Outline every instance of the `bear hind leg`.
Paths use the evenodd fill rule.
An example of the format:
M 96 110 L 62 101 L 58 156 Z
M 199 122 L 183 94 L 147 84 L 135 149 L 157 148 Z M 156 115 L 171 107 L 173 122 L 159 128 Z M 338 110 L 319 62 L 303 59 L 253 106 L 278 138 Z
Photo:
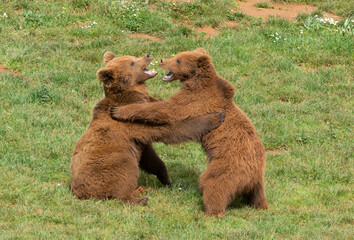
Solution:
M 205 187 L 203 191 L 203 198 L 205 209 L 205 213 L 207 216 L 216 217 L 222 217 L 224 214 L 229 201 L 228 202 L 228 198 L 222 191 L 222 189 L 217 186 L 209 186 L 205 186 Z
M 203 173 L 201 179 L 200 184 L 202 191 L 203 195 L 203 199 L 205 210 L 205 215 L 213 217 L 221 217 L 224 215 L 226 208 L 229 203 L 231 199 L 231 192 L 228 191 L 228 187 L 223 180 L 223 176 L 215 177 L 208 179 L 203 179 L 206 173 Z
M 144 146 L 141 157 L 139 163 L 140 168 L 149 173 L 156 175 L 158 179 L 163 185 L 168 186 L 170 185 L 170 182 L 166 167 L 164 163 L 158 156 L 151 144 L 148 144 Z
M 266 198 L 263 181 L 262 183 L 256 185 L 249 193 L 244 195 L 244 196 L 246 203 L 247 204 L 256 209 L 268 209 L 268 204 Z
M 147 204 L 148 198 L 137 198 L 137 195 L 138 196 L 145 193 L 145 188 L 141 186 L 137 186 L 138 176 L 138 166 L 130 165 L 126 166 L 125 165 L 126 172 L 131 173 L 129 174 L 121 175 L 121 178 L 117 179 L 116 184 L 115 182 L 115 187 L 112 192 L 112 198 L 121 200 L 122 201 L 127 204 L 138 205 L 145 205 Z

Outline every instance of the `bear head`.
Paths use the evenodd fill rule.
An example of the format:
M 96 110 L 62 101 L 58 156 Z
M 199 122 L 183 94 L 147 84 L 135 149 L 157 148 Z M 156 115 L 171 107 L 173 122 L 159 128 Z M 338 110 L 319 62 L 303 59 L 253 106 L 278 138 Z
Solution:
M 146 89 L 145 81 L 156 76 L 157 72 L 156 71 L 147 69 L 147 67 L 151 62 L 153 58 L 149 53 L 144 56 L 139 58 L 133 56 L 129 56 L 115 57 L 113 53 L 107 51 L 104 55 L 105 67 L 101 69 L 97 72 L 97 77 L 103 84 L 106 95 L 118 94 L 124 91 L 145 91 Z
M 168 59 L 161 59 L 160 64 L 159 62 L 160 67 L 170 72 L 164 76 L 163 81 L 184 80 L 191 78 L 197 74 L 200 74 L 206 71 L 207 68 L 212 65 L 210 56 L 206 52 L 203 48 L 198 48 L 197 50 L 191 51 L 182 52 L 177 54 L 173 57 Z
M 169 71 L 167 75 L 164 76 L 163 81 L 181 80 L 183 89 L 195 90 L 199 88 L 203 88 L 207 86 L 215 86 L 219 89 L 223 96 L 227 99 L 232 100 L 235 92 L 235 88 L 226 80 L 218 76 L 212 63 L 211 58 L 203 48 L 198 48 L 197 50 L 191 51 L 182 52 L 177 54 L 173 57 L 168 59 L 161 59 L 159 66 L 165 70 Z

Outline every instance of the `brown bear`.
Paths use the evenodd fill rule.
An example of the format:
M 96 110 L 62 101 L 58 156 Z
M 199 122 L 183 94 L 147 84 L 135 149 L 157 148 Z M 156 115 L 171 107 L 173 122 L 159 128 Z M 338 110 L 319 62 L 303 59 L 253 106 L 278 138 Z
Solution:
M 119 122 L 112 120 L 108 110 L 113 106 L 122 106 L 138 102 L 148 102 L 153 100 L 149 95 L 145 84 L 146 80 L 154 77 L 158 73 L 146 68 L 153 58 L 148 54 L 140 58 L 129 56 L 115 58 L 112 53 L 108 52 L 103 56 L 107 66 L 97 72 L 97 77 L 103 84 L 105 97 L 97 103 L 93 110 L 93 118 L 87 130 L 77 143 L 71 161 L 71 188 L 74 195 L 81 199 L 95 198 L 99 199 L 116 198 L 128 203 L 143 204 L 147 203 L 147 198 L 137 198 L 137 194 L 145 192 L 143 187 L 137 187 L 139 172 L 139 161 L 142 168 L 159 176 L 164 184 L 169 184 L 168 178 L 165 166 L 150 146 L 152 141 L 161 141 L 167 144 L 177 143 L 190 140 L 200 141 L 202 136 L 220 125 L 223 120 L 224 114 L 220 112 L 189 117 L 175 123 L 156 126 L 150 126 L 139 123 Z
M 206 214 L 210 216 L 222 216 L 228 204 L 237 196 L 243 196 L 247 203 L 258 209 L 267 209 L 268 205 L 265 194 L 264 184 L 265 158 L 265 149 L 251 121 L 233 101 L 235 89 L 230 83 L 218 75 L 209 56 L 204 49 L 199 48 L 193 51 L 182 52 L 169 59 L 161 59 L 160 66 L 169 72 L 162 80 L 167 81 L 180 80 L 182 84 L 180 91 L 172 95 L 168 100 L 154 103 L 133 104 L 128 107 L 119 107 L 110 109 L 112 118 L 122 121 L 137 121 L 158 124 L 172 123 L 188 117 L 222 110 L 225 114 L 225 119 L 220 127 L 203 136 L 202 145 L 206 152 L 209 159 L 208 169 L 200 176 L 200 186 L 203 196 Z

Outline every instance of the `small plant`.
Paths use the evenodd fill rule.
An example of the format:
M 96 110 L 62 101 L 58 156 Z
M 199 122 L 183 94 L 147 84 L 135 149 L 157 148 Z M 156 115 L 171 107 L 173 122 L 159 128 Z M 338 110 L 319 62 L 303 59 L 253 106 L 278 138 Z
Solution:
M 44 103 L 48 103 L 52 102 L 52 98 L 48 90 L 45 86 L 41 86 L 37 88 L 32 90 L 30 93 L 31 102 L 33 103 L 35 102 Z
M 254 4 L 255 7 L 262 8 L 274 9 L 274 7 L 271 3 L 267 2 L 258 2 Z
M 346 19 L 343 24 L 343 26 L 341 30 L 341 31 L 344 35 L 346 33 L 353 34 L 354 24 L 353 25 L 354 20 L 351 19 L 353 18 L 348 18 L 350 19 Z
M 327 29 L 331 31 L 338 31 L 343 33 L 343 34 L 347 33 L 348 34 L 353 34 L 353 22 L 352 18 L 346 19 L 343 24 L 344 25 L 340 26 L 339 21 L 337 21 L 332 18 L 327 17 L 323 18 L 321 16 L 321 19 L 318 15 L 312 16 L 310 13 L 305 19 L 303 23 L 303 24 L 306 29 L 312 29 L 316 30 L 323 29 Z
M 89 24 L 84 26 L 80 26 L 81 29 L 87 29 L 88 27 L 88 29 L 94 26 L 95 25 L 97 25 L 97 23 L 98 22 L 94 21 Z
M 43 25 L 44 21 L 43 16 L 42 14 L 33 12 L 30 10 L 24 12 L 20 15 L 24 18 L 24 26 L 27 27 L 35 27 Z
M 119 0 L 121 1 L 116 1 L 100 0 L 99 2 L 100 6 L 104 13 L 104 14 L 113 19 L 117 19 L 118 20 L 122 18 L 124 19 L 125 18 L 138 17 L 140 13 L 140 9 L 137 2 L 131 1 L 125 1 Z
M 227 16 L 228 20 L 231 21 L 242 21 L 243 19 L 247 20 L 251 20 L 253 19 L 249 16 L 243 13 L 239 12 L 235 12 L 232 10 Z
M 271 34 L 270 36 L 274 43 L 282 41 L 286 41 L 287 39 L 283 37 L 281 37 L 278 33 L 277 31 L 275 34 Z

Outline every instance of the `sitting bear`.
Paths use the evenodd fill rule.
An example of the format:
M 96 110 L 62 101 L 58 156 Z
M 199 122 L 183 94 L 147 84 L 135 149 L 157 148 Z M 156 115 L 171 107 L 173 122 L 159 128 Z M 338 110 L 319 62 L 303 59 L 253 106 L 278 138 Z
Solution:
M 155 76 L 157 72 L 146 69 L 153 58 L 148 54 L 140 58 L 129 56 L 115 58 L 112 53 L 108 52 L 104 56 L 106 66 L 97 72 L 97 77 L 103 84 L 105 97 L 97 103 L 93 110 L 93 118 L 87 130 L 77 143 L 71 161 L 71 188 L 74 195 L 81 199 L 94 198 L 98 199 L 117 198 L 127 203 L 138 204 L 146 204 L 148 198 L 137 198 L 137 194 L 145 192 L 143 187 L 137 187 L 139 172 L 139 165 L 149 172 L 157 174 L 163 183 L 169 184 L 165 166 L 150 146 L 152 141 L 161 141 L 167 144 L 171 144 L 191 140 L 199 141 L 203 135 L 218 127 L 223 120 L 224 115 L 221 111 L 203 115 L 188 117 L 175 123 L 152 126 L 139 123 L 119 122 L 112 120 L 109 111 L 112 106 L 123 106 L 138 102 L 148 102 L 152 100 L 147 91 L 145 81 Z
M 247 203 L 258 209 L 267 209 L 268 205 L 265 194 L 264 183 L 265 161 L 265 152 L 264 147 L 251 121 L 233 101 L 235 89 L 231 84 L 217 74 L 210 57 L 205 50 L 200 48 L 193 51 L 182 52 L 169 59 L 161 59 L 160 66 L 169 72 L 162 81 L 171 81 L 179 79 L 182 84 L 180 91 L 172 95 L 169 100 L 151 103 L 135 104 L 125 107 L 111 108 L 111 118 L 122 121 L 136 121 L 157 124 L 175 123 L 189 116 L 194 116 L 222 110 L 225 114 L 225 119 L 220 127 L 203 136 L 201 143 L 209 159 L 207 170 L 200 176 L 200 188 L 203 194 L 203 198 L 206 214 L 210 216 L 223 216 L 227 205 L 237 196 L 243 196 Z

